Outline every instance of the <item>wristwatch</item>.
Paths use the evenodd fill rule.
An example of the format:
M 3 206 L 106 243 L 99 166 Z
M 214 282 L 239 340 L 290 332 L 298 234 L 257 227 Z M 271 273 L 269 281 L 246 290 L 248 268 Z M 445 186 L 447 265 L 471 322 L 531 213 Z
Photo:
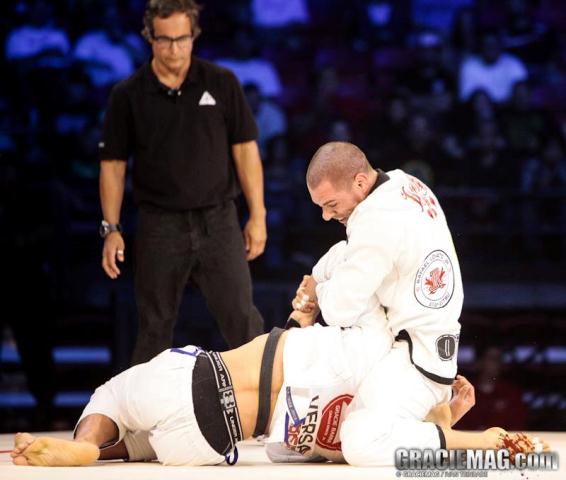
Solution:
M 112 232 L 117 232 L 121 233 L 122 232 L 122 228 L 121 224 L 111 224 L 107 222 L 104 220 L 102 220 L 99 229 L 99 233 L 102 238 L 106 238 L 106 236 Z

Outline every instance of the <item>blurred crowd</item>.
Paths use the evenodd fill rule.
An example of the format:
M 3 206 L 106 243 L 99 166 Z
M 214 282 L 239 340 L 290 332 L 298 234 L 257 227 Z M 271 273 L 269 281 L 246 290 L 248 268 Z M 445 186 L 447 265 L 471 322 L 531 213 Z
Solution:
M 479 280 L 490 281 L 498 269 L 521 281 L 552 281 L 552 267 L 563 280 L 566 246 L 566 7 L 562 0 L 231 0 L 201 0 L 203 33 L 195 44 L 195 54 L 233 70 L 240 80 L 259 127 L 259 143 L 264 164 L 269 239 L 266 252 L 254 265 L 254 280 L 297 280 L 344 230 L 341 226 L 324 225 L 306 190 L 304 176 L 308 160 L 322 143 L 333 140 L 353 141 L 363 149 L 374 166 L 385 170 L 401 168 L 433 186 L 446 212 L 467 280 L 476 267 Z M 99 263 L 100 241 L 96 232 L 101 217 L 98 194 L 98 143 L 110 88 L 149 59 L 150 48 L 140 34 L 145 0 L 16 0 L 0 3 L 0 203 L 0 249 L 6 274 L 2 278 L 2 301 L 7 315 L 0 316 L 0 338 L 4 326 L 9 325 L 20 348 L 49 357 L 51 308 L 96 292 L 84 280 L 106 285 Z M 507 417 L 505 424 L 522 428 L 525 418 L 516 384 L 490 381 L 502 372 L 502 353 L 486 346 L 474 375 L 478 398 L 499 399 L 491 414 Z M 30 385 L 40 405 L 50 405 L 54 364 L 47 361 L 30 373 Z M 135 220 L 128 196 L 122 217 L 127 239 Z
M 466 236 L 478 234 L 519 245 L 530 257 L 564 260 L 566 213 L 566 9 L 560 0 L 349 0 L 203 0 L 203 34 L 194 45 L 196 54 L 232 69 L 240 79 L 261 131 L 259 141 L 265 170 L 270 242 L 263 262 L 270 268 L 283 268 L 290 260 L 308 265 L 312 258 L 292 237 L 295 231 L 315 237 L 322 223 L 310 203 L 304 183 L 304 167 L 314 152 L 325 140 L 344 140 L 359 144 L 374 166 L 384 169 L 402 168 L 429 183 L 441 197 L 454 231 Z M 100 217 L 97 196 L 97 147 L 106 101 L 111 87 L 147 60 L 150 50 L 140 34 L 144 0 L 135 0 L 50 2 L 46 0 L 19 0 L 0 4 L 2 54 L 0 84 L 0 166 L 6 187 L 2 194 L 3 209 L 0 218 L 3 227 L 10 228 L 18 214 L 18 201 L 13 195 L 24 184 L 52 208 L 55 219 L 52 235 L 62 246 L 86 231 L 95 239 L 95 226 Z M 19 248 L 14 237 L 8 247 Z

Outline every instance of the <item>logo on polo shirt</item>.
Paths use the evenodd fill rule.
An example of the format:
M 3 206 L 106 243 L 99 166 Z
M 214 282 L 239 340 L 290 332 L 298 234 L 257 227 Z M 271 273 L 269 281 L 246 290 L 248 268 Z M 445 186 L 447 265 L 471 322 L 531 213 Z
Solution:
M 208 91 L 205 91 L 201 97 L 199 101 L 199 105 L 216 105 L 216 102 L 214 98 Z

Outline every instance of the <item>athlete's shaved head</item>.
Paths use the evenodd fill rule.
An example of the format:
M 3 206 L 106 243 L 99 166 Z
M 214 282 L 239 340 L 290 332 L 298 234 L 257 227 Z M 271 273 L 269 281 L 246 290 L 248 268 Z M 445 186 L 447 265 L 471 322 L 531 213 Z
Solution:
M 312 201 L 322 209 L 322 216 L 324 220 L 334 219 L 345 224 L 356 206 L 365 199 L 377 179 L 378 172 L 372 168 L 363 152 L 355 145 L 345 142 L 331 142 L 320 147 L 311 160 L 307 172 L 307 185 Z
M 311 189 L 318 187 L 322 181 L 327 180 L 337 188 L 346 188 L 351 184 L 358 173 L 369 173 L 372 169 L 364 153 L 356 146 L 347 142 L 329 142 L 319 148 L 312 158 L 309 164 L 306 177 L 307 186 Z

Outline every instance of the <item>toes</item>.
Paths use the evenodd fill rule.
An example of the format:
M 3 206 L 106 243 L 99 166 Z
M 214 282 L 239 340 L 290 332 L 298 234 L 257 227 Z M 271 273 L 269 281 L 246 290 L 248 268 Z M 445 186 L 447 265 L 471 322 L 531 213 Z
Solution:
M 14 440 L 14 444 L 16 448 L 26 448 L 26 446 L 33 442 L 35 438 L 34 436 L 26 432 L 22 433 L 23 432 L 19 432 L 15 435 Z
M 27 461 L 26 457 L 20 455 L 13 458 L 13 464 L 21 466 L 25 466 L 29 465 L 28 461 Z

